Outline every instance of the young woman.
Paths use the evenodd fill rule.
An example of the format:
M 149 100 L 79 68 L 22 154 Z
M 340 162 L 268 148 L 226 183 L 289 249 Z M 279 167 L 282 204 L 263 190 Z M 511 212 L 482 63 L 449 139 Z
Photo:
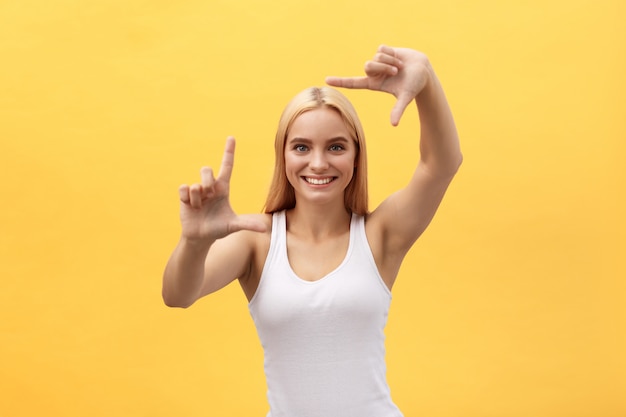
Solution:
M 276 166 L 264 214 L 236 215 L 229 205 L 229 181 L 233 166 L 235 139 L 228 138 L 218 177 L 207 167 L 201 168 L 201 183 L 179 187 L 182 235 L 164 271 L 163 298 L 168 307 L 186 307 L 237 279 L 249 301 L 249 308 L 263 346 L 271 417 L 396 417 L 402 415 L 391 399 L 386 377 L 384 334 L 392 287 L 404 257 L 430 222 L 462 160 L 456 128 L 444 92 L 426 56 L 414 50 L 381 46 L 372 60 L 365 64 L 365 76 L 344 78 L 330 77 L 326 80 L 330 86 L 381 91 L 395 95 L 397 102 L 391 113 L 391 123 L 397 126 L 405 109 L 415 101 L 420 119 L 420 160 L 406 187 L 392 194 L 371 213 L 367 206 L 366 151 L 362 127 L 352 106 L 340 92 L 328 87 L 307 89 L 295 97 L 283 111 L 275 141 Z

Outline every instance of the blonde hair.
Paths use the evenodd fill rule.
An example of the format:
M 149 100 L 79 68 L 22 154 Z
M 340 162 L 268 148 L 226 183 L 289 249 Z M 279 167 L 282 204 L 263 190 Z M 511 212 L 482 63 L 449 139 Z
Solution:
M 319 108 L 328 108 L 337 112 L 342 118 L 356 145 L 355 169 L 353 177 L 344 193 L 344 201 L 346 209 L 357 214 L 364 215 L 368 213 L 367 159 L 364 134 L 362 126 L 354 108 L 347 98 L 341 92 L 329 87 L 311 87 L 297 94 L 288 104 L 281 115 L 275 139 L 275 164 L 273 177 L 264 208 L 264 213 L 271 213 L 295 207 L 296 202 L 293 188 L 289 182 L 286 175 L 284 151 L 286 139 L 293 123 L 298 116 L 308 111 Z

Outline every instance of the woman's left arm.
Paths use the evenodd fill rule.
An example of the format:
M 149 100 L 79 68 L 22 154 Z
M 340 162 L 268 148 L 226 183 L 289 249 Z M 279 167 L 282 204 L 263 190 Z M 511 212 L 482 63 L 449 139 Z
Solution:
M 368 222 L 379 225 L 385 253 L 402 258 L 430 223 L 451 181 L 462 162 L 462 158 L 456 126 L 442 87 L 427 57 L 423 53 L 410 49 L 381 46 L 373 59 L 367 62 L 365 66 L 366 77 L 328 77 L 326 81 L 329 85 L 346 88 L 367 89 L 386 92 L 394 95 L 397 100 L 391 114 L 391 122 L 394 126 L 398 124 L 406 108 L 414 101 L 417 106 L 420 123 L 420 158 L 413 175 L 406 187 L 389 196 L 369 217 Z

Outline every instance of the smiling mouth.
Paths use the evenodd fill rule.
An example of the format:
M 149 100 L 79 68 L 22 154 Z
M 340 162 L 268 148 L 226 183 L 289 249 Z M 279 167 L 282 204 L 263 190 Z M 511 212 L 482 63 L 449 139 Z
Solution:
M 336 177 L 319 178 L 315 178 L 303 177 L 306 182 L 313 185 L 323 185 L 328 184 L 333 181 Z

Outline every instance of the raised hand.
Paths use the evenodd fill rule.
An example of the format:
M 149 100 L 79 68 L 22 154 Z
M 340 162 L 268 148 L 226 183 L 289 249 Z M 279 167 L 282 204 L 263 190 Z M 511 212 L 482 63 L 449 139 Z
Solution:
M 234 161 L 235 141 L 234 137 L 228 137 L 218 177 L 214 177 L 212 168 L 204 166 L 201 170 L 201 182 L 189 186 L 185 184 L 179 187 L 180 205 L 180 214 L 183 238 L 190 240 L 204 240 L 213 241 L 224 237 L 232 233 L 242 230 L 248 230 L 262 232 L 266 230 L 265 224 L 250 216 L 239 216 L 232 210 L 229 200 L 230 180 Z
M 397 126 L 406 108 L 424 88 L 432 77 L 432 70 L 428 58 L 421 52 L 405 48 L 397 48 L 381 45 L 372 60 L 367 61 L 365 65 L 365 76 L 357 77 L 327 77 L 326 82 L 331 86 L 354 89 L 367 89 L 386 92 L 395 96 L 397 100 L 391 114 L 391 124 Z

